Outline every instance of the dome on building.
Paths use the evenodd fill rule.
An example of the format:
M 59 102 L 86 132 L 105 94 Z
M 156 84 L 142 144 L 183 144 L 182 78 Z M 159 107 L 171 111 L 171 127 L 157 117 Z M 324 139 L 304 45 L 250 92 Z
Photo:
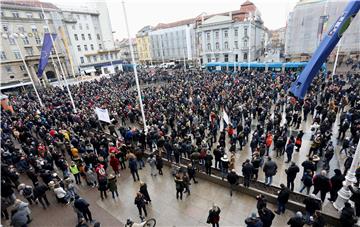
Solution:
M 255 7 L 254 3 L 251 2 L 247 0 L 247 1 L 244 2 L 240 7 L 240 12 L 243 13 L 255 12 L 256 10 L 256 5 Z

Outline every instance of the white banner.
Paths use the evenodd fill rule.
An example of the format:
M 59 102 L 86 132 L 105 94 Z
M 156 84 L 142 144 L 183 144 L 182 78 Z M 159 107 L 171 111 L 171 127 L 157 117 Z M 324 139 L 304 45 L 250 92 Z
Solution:
M 95 111 L 97 115 L 99 120 L 102 121 L 106 122 L 111 123 L 111 122 L 108 111 L 107 109 L 103 109 L 99 108 L 96 107 Z
M 230 119 L 226 112 L 225 111 L 224 109 L 223 112 L 223 118 L 225 122 L 229 125 L 230 123 Z

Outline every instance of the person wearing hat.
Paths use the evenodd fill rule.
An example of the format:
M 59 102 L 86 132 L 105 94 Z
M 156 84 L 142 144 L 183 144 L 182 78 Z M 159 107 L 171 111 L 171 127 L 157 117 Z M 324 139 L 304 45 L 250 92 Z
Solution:
M 248 227 L 263 227 L 263 223 L 259 217 L 258 218 L 255 212 L 254 212 L 250 214 L 252 215 L 251 216 L 245 219 L 245 223 L 247 226 Z
M 222 180 L 224 180 L 224 179 L 227 175 L 228 174 L 229 162 L 228 156 L 225 153 L 221 159 L 221 172 Z
M 109 174 L 108 179 L 108 187 L 110 191 L 112 194 L 113 199 L 115 199 L 115 193 L 117 197 L 119 197 L 117 187 L 117 180 L 115 175 L 111 174 Z
M 330 179 L 332 187 L 331 186 L 330 194 L 330 198 L 328 200 L 332 202 L 335 202 L 338 196 L 338 192 L 342 187 L 343 186 L 342 184 L 345 179 L 344 175 L 342 174 L 340 169 L 335 169 L 334 171 L 335 175 Z
M 27 226 L 27 224 L 31 222 L 31 218 L 30 217 L 31 211 L 28 206 L 30 205 L 18 199 L 16 199 L 15 202 L 13 209 L 11 212 L 12 213 L 11 217 L 11 221 L 10 225 L 16 227 L 22 227 Z
M 290 218 L 288 222 L 286 223 L 291 227 L 301 227 L 305 225 L 305 219 L 304 219 L 302 214 L 299 210 L 298 212 L 296 212 L 295 216 Z

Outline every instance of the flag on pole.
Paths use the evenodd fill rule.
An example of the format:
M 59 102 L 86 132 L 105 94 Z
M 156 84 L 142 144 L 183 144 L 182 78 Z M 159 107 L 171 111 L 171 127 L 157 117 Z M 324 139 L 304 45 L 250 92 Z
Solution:
M 43 44 L 41 52 L 41 54 L 39 62 L 38 70 L 37 74 L 39 78 L 41 78 L 44 70 L 48 62 L 48 59 L 51 53 L 52 45 L 53 47 L 52 41 L 50 35 L 50 33 L 45 33 L 44 36 Z M 51 34 L 54 40 L 56 38 L 56 34 L 54 33 L 52 34 Z

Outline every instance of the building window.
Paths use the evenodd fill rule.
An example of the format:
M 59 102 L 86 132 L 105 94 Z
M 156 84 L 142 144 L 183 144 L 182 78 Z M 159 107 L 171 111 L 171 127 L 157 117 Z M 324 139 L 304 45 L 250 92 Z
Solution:
M 219 50 L 220 49 L 219 44 L 219 42 L 216 42 L 216 50 Z
M 237 49 L 238 49 L 238 41 L 234 41 L 234 48 Z
M 104 56 L 102 55 L 100 55 L 100 59 L 101 61 L 104 60 Z
M 33 50 L 33 48 L 31 47 L 25 47 L 26 52 L 28 56 L 33 56 L 34 55 Z
M 36 25 L 32 25 L 31 28 L 32 26 L 32 31 L 33 33 L 37 33 L 37 29 Z
M 227 62 L 228 62 L 228 54 L 224 54 L 224 61 Z
M 234 32 L 234 36 L 236 36 L 237 38 L 238 34 L 238 29 L 235 29 Z
M 84 64 L 84 57 L 80 57 L 80 60 L 81 64 Z
M 82 27 L 83 29 L 81 22 L 79 25 L 79 29 L 82 30 Z
M 31 19 L 32 17 L 33 19 L 33 14 L 31 12 L 27 12 L 29 13 L 26 13 L 27 18 Z
M 1 17 L 5 17 L 5 15 L 4 11 L 1 11 Z
M 207 40 L 210 40 L 210 32 L 207 32 L 206 34 Z
M 92 40 L 91 34 L 88 34 L 88 39 L 91 40 Z
M 93 58 L 94 62 L 97 62 L 97 56 L 94 55 Z
M 18 29 L 19 32 L 21 33 L 25 33 L 25 30 L 23 26 L 19 26 Z
M 247 60 L 248 59 L 248 55 L 249 54 L 245 53 L 243 55 L 243 60 Z
M 85 34 L 81 34 L 82 40 L 85 40 Z
M 224 37 L 227 38 L 228 36 L 228 30 L 224 30 Z
M 97 34 L 97 39 L 100 40 L 100 34 Z
M 74 24 L 73 26 L 72 24 L 72 29 L 75 30 L 76 29 Z
M 207 50 L 211 51 L 211 44 L 209 42 L 207 45 Z
M 15 44 L 15 39 L 13 37 L 9 37 L 9 44 L 11 45 L 15 45 L 16 43 Z
M 207 62 L 211 62 L 211 57 L 208 57 L 207 60 Z
M 246 40 L 244 40 L 244 47 L 247 47 L 248 45 L 248 41 Z
M 105 54 L 105 60 L 109 60 L 109 58 L 108 54 Z
M 227 51 L 229 49 L 228 42 L 224 42 L 224 47 Z
M 44 15 L 41 11 L 39 14 L 39 18 L 42 19 L 44 19 Z
M 91 59 L 88 55 L 86 58 L 87 58 L 87 62 L 91 63 Z
M 92 43 L 90 46 L 91 50 L 94 50 L 94 45 Z
M 99 49 L 102 50 L 102 44 L 99 44 Z
M 23 39 L 22 37 L 24 45 L 29 45 L 30 44 L 27 36 L 26 35 Z
M 24 65 L 20 65 L 19 67 L 21 71 L 25 71 L 26 69 Z
M 215 38 L 218 39 L 219 39 L 219 32 L 217 30 L 215 33 Z
M 74 34 L 74 37 L 77 42 L 78 40 L 78 35 L 76 34 Z
M 248 30 L 246 26 L 244 29 L 244 36 L 248 36 Z
M 89 30 L 89 26 L 90 25 L 86 24 L 86 30 Z M 86 16 L 86 15 L 85 14 L 85 16 Z
M 7 59 L 4 51 L 0 51 L 0 59 L 2 60 L 6 60 Z
M 113 53 L 111 53 L 110 56 L 111 59 L 113 59 Z
M 12 12 L 12 16 L 15 18 L 19 18 L 19 13 L 17 12 Z
M 84 45 L 84 50 L 87 51 L 88 51 L 87 45 Z
M 6 24 L 2 24 L 2 28 L 4 32 L 8 32 L 9 28 L 8 30 L 8 25 Z
M 35 35 L 35 40 L 37 45 L 41 45 L 41 38 L 37 35 Z
M 118 59 L 118 53 L 115 53 L 115 59 Z
M 81 46 L 79 45 L 77 45 L 77 48 L 80 53 L 81 50 Z
M 11 66 L 5 66 L 6 72 L 11 73 L 12 71 L 12 70 Z
M 44 31 L 45 33 L 49 33 L 49 28 L 46 26 L 44 26 Z

